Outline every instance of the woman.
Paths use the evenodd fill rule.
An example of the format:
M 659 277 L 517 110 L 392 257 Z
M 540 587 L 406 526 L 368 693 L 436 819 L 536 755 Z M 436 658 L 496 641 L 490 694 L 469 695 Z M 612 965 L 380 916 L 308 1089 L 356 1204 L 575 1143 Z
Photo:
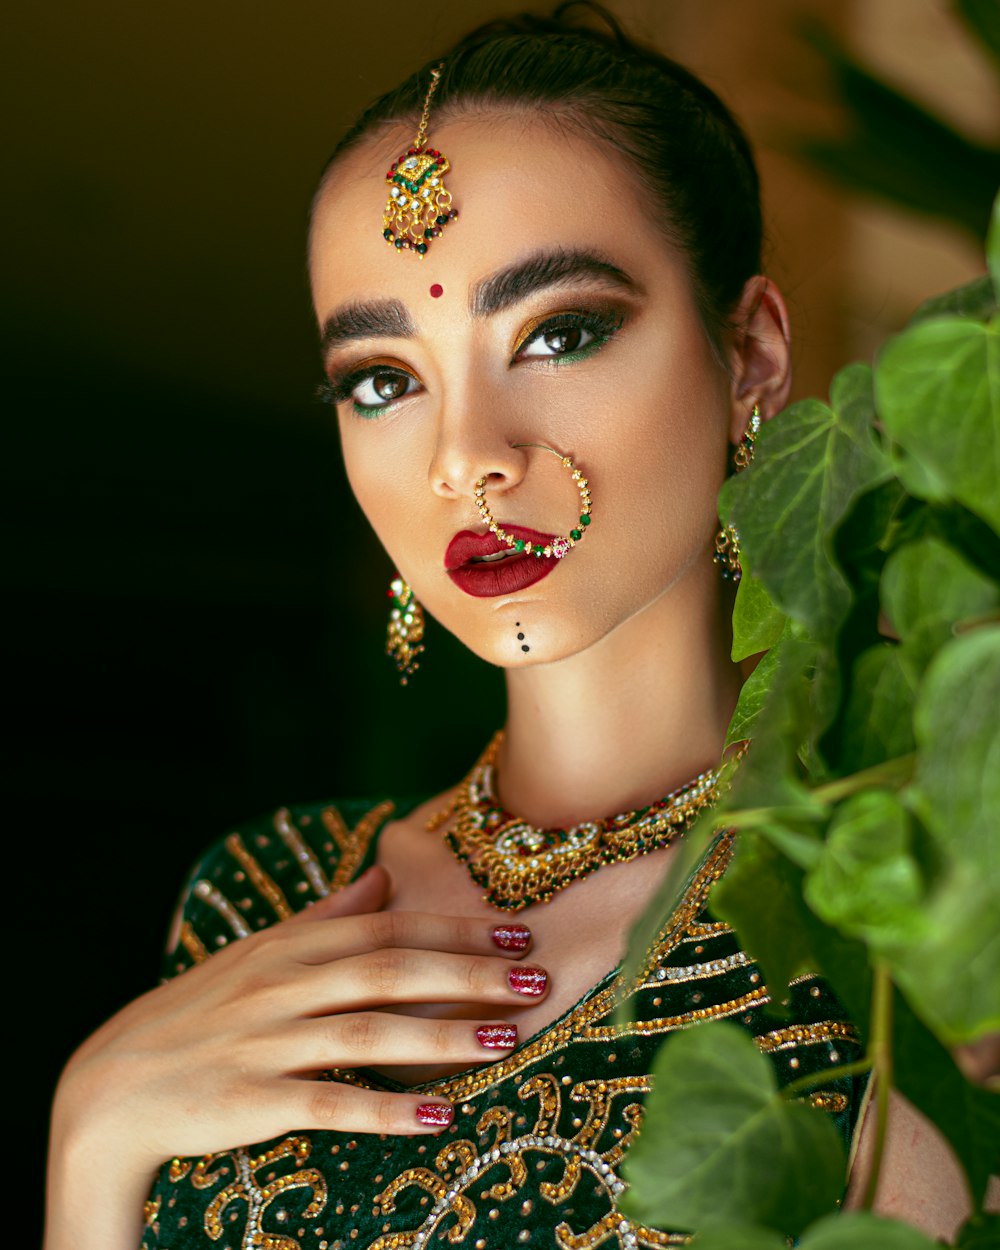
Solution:
M 716 554 L 715 500 L 731 457 L 749 458 L 757 425 L 785 406 L 789 385 L 787 316 L 779 292 L 761 275 L 757 176 L 744 136 L 714 94 L 680 68 L 609 33 L 575 30 L 571 15 L 500 23 L 477 33 L 374 105 L 339 146 L 317 192 L 309 251 L 314 303 L 351 486 L 400 573 L 391 644 L 403 671 L 412 671 L 420 644 L 417 600 L 476 653 L 507 671 L 509 710 L 505 733 L 458 789 L 417 803 L 298 808 L 228 837 L 197 866 L 175 933 L 167 983 L 122 1011 L 79 1050 L 64 1075 L 54 1115 L 49 1248 L 420 1246 L 444 1236 L 467 1245 L 678 1245 L 684 1237 L 633 1226 L 619 1212 L 620 1162 L 636 1129 L 653 1053 L 668 1032 L 702 1018 L 731 1016 L 758 1038 L 784 1081 L 858 1052 L 855 1033 L 824 985 L 809 979 L 792 987 L 791 1024 L 776 1030 L 758 970 L 706 911 L 707 892 L 728 861 L 726 838 L 708 852 L 635 983 L 615 973 L 630 928 L 661 880 L 677 834 L 707 801 L 741 678 L 729 657 L 729 597 Z M 913 1189 L 895 1168 L 917 1166 L 926 1227 L 949 1234 L 962 1216 L 952 1166 L 933 1139 L 917 1133 L 915 1149 L 890 1151 L 887 1193 L 913 1215 Z M 831 1081 L 831 1111 L 847 1140 L 858 1118 L 859 1088 Z M 619 999 L 628 999 L 636 1023 L 615 1023 Z

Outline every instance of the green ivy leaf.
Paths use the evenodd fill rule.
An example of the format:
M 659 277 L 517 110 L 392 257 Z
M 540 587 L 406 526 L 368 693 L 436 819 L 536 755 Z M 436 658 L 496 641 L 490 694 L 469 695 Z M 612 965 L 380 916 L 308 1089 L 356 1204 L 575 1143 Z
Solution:
M 781 662 L 781 649 L 776 647 L 767 652 L 744 683 L 727 732 L 726 747 L 753 738 L 755 723 L 765 707 L 773 685 L 775 674 Z
M 797 1234 L 814 1218 L 831 1210 L 843 1192 L 845 1161 L 843 1147 L 832 1122 L 819 1111 L 781 1096 L 773 1067 L 748 1034 L 734 1024 L 718 1022 L 675 1034 L 658 1050 L 643 1128 L 622 1165 L 631 1188 L 620 1201 L 625 1214 L 648 1225 L 679 1231 L 707 1228 L 714 1224 L 759 1223 L 785 1234 Z
M 816 970 L 817 962 L 811 943 L 811 920 L 803 896 L 803 872 L 767 839 L 754 832 L 740 834 L 737 840 L 733 860 L 713 889 L 711 903 L 713 912 L 736 929 L 745 948 L 761 966 L 765 982 L 774 998 L 780 1001 L 785 988 L 797 974 Z
M 798 824 L 788 821 L 781 823 L 769 821 L 754 826 L 755 831 L 791 861 L 795 866 L 808 870 L 815 866 L 821 856 L 823 848 L 823 841 L 815 824 Z
M 895 631 L 906 642 L 901 659 L 911 664 L 916 672 L 922 671 L 939 648 L 950 639 L 957 623 L 988 613 L 1000 604 L 1000 587 L 965 560 L 954 548 L 933 536 L 902 546 L 888 558 L 881 580 L 881 600 Z
M 955 863 L 942 883 L 935 889 L 924 909 L 922 939 L 892 951 L 889 963 L 895 980 L 913 1007 L 940 1037 L 952 1044 L 974 1041 L 1000 1029 L 1000 930 L 996 924 L 1000 911 L 1000 886 L 976 863 Z
M 996 490 L 1000 457 L 1000 323 L 995 316 L 987 325 L 967 318 L 946 318 L 921 322 L 889 340 L 878 356 L 875 375 L 875 390 L 879 414 L 892 440 L 896 472 L 911 493 L 933 500 L 956 499 L 996 528 L 1000 528 L 1000 491 Z
M 996 815 L 1000 807 L 1000 635 L 1000 627 L 990 626 L 970 631 L 945 645 L 927 670 L 916 706 L 914 723 L 919 751 L 918 766 L 908 794 L 915 810 L 942 847 L 960 861 L 976 865 L 980 872 L 996 881 L 1000 867 L 1000 840 L 997 836 Z
M 777 643 L 783 632 L 786 617 L 774 604 L 760 580 L 744 570 L 737 592 L 732 619 L 733 635 L 732 660 L 737 661 L 767 651 Z
M 800 1243 L 800 1250 L 940 1250 L 940 1244 L 907 1224 L 865 1212 L 846 1212 L 826 1216 L 808 1229 Z
M 919 1015 L 946 1041 L 969 1041 L 1000 1026 L 1000 980 L 994 973 L 1000 962 L 1000 933 L 995 920 L 1000 911 L 1000 842 L 995 829 L 1000 802 L 1000 626 L 976 629 L 944 645 L 926 672 L 914 713 L 919 756 L 915 775 L 904 796 L 935 841 L 941 862 L 925 906 L 926 934 L 923 940 L 895 954 L 891 961 L 894 977 Z
M 911 670 L 904 662 L 901 647 L 884 641 L 863 652 L 855 662 L 850 691 L 842 720 L 840 768 L 846 775 L 910 753 L 914 748 L 912 722 L 916 682 Z
M 699 1232 L 694 1243 L 698 1250 L 788 1250 L 788 1240 L 774 1231 L 755 1225 L 727 1225 L 712 1226 Z
M 918 308 L 908 323 L 913 326 L 919 322 L 947 316 L 962 316 L 985 322 L 997 309 L 997 298 L 989 275 L 983 275 L 955 289 L 927 300 Z
M 759 437 L 757 459 L 751 469 L 728 480 L 720 497 L 721 512 L 737 526 L 753 575 L 760 580 L 779 609 L 801 623 L 818 639 L 833 638 L 851 603 L 851 590 L 833 555 L 834 532 L 857 496 L 890 476 L 889 462 L 875 440 L 871 371 L 857 363 L 841 371 L 833 381 L 830 406 L 813 399 L 800 402 L 763 426 Z
M 882 790 L 869 790 L 852 796 L 835 810 L 820 857 L 805 882 L 805 898 L 817 915 L 847 935 L 862 938 L 878 953 L 893 950 L 923 935 L 927 925 L 921 908 L 925 891 L 919 868 L 911 853 L 910 817 L 895 794 Z
M 751 690 L 737 704 L 738 728 L 729 730 L 727 741 L 733 742 L 751 734 L 754 745 L 737 772 L 726 802 L 727 810 L 768 809 L 769 817 L 779 814 L 786 817 L 823 819 L 827 810 L 803 783 L 795 745 L 809 739 L 817 711 L 810 698 L 810 685 L 818 648 L 795 635 L 795 627 L 789 622 L 781 641 L 766 655 L 747 683 Z

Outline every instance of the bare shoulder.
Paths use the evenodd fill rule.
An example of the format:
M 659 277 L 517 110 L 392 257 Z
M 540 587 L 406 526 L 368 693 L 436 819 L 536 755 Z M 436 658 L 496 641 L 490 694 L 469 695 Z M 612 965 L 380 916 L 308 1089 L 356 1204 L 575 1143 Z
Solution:
M 890 1096 L 886 1142 L 874 1209 L 877 1213 L 905 1221 L 927 1234 L 951 1244 L 971 1210 L 968 1190 L 962 1169 L 948 1142 L 928 1119 L 894 1089 Z M 861 1205 L 871 1167 L 877 1115 L 871 1102 L 862 1126 L 845 1204 L 846 1209 L 857 1209 Z M 987 1210 L 996 1210 L 1000 1205 L 1000 1180 L 993 1178 L 987 1197 Z

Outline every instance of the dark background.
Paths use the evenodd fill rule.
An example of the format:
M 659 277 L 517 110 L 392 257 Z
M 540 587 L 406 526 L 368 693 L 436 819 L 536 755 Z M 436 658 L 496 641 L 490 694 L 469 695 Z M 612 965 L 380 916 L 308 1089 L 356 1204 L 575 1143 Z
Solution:
M 289 3 L 69 0 L 7 16 L 3 343 L 6 347 L 4 580 L 9 739 L 8 751 L 12 993 L 9 1000 L 18 1096 L 31 1100 L 22 1142 L 32 1163 L 21 1211 L 37 1210 L 48 1098 L 62 1063 L 93 1027 L 157 979 L 164 932 L 182 880 L 204 844 L 250 817 L 287 802 L 339 796 L 434 791 L 454 782 L 502 718 L 501 680 L 430 622 L 423 668 L 404 690 L 382 652 L 389 564 L 352 500 L 341 468 L 333 413 L 310 399 L 320 375 L 303 261 L 306 215 L 317 175 L 337 137 L 364 105 L 481 18 L 524 7 L 516 3 L 383 0 L 376 8 L 310 0 Z M 746 121 L 760 151 L 771 229 L 771 268 L 790 300 L 797 339 L 798 395 L 821 391 L 834 368 L 892 326 L 912 307 L 913 253 L 902 253 L 901 274 L 857 294 L 856 221 L 845 197 L 786 155 L 777 117 L 803 119 L 820 132 L 837 124 L 825 77 L 795 30 L 804 16 L 843 32 L 854 6 L 835 0 L 608 0 L 609 6 L 707 79 Z M 949 284 L 934 272 L 923 295 Z

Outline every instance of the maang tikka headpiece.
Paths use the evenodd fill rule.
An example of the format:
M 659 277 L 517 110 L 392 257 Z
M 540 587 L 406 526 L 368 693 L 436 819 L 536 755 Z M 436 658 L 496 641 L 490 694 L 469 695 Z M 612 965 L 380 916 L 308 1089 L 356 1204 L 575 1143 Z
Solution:
M 385 178 L 390 189 L 383 217 L 383 236 L 389 245 L 399 250 L 413 250 L 422 258 L 427 251 L 431 240 L 437 237 L 448 222 L 458 217 L 458 211 L 452 208 L 452 198 L 444 183 L 444 177 L 451 169 L 448 159 L 437 150 L 427 145 L 427 128 L 431 101 L 441 76 L 443 63 L 431 71 L 431 82 L 425 98 L 417 133 L 412 146 L 393 163 Z

